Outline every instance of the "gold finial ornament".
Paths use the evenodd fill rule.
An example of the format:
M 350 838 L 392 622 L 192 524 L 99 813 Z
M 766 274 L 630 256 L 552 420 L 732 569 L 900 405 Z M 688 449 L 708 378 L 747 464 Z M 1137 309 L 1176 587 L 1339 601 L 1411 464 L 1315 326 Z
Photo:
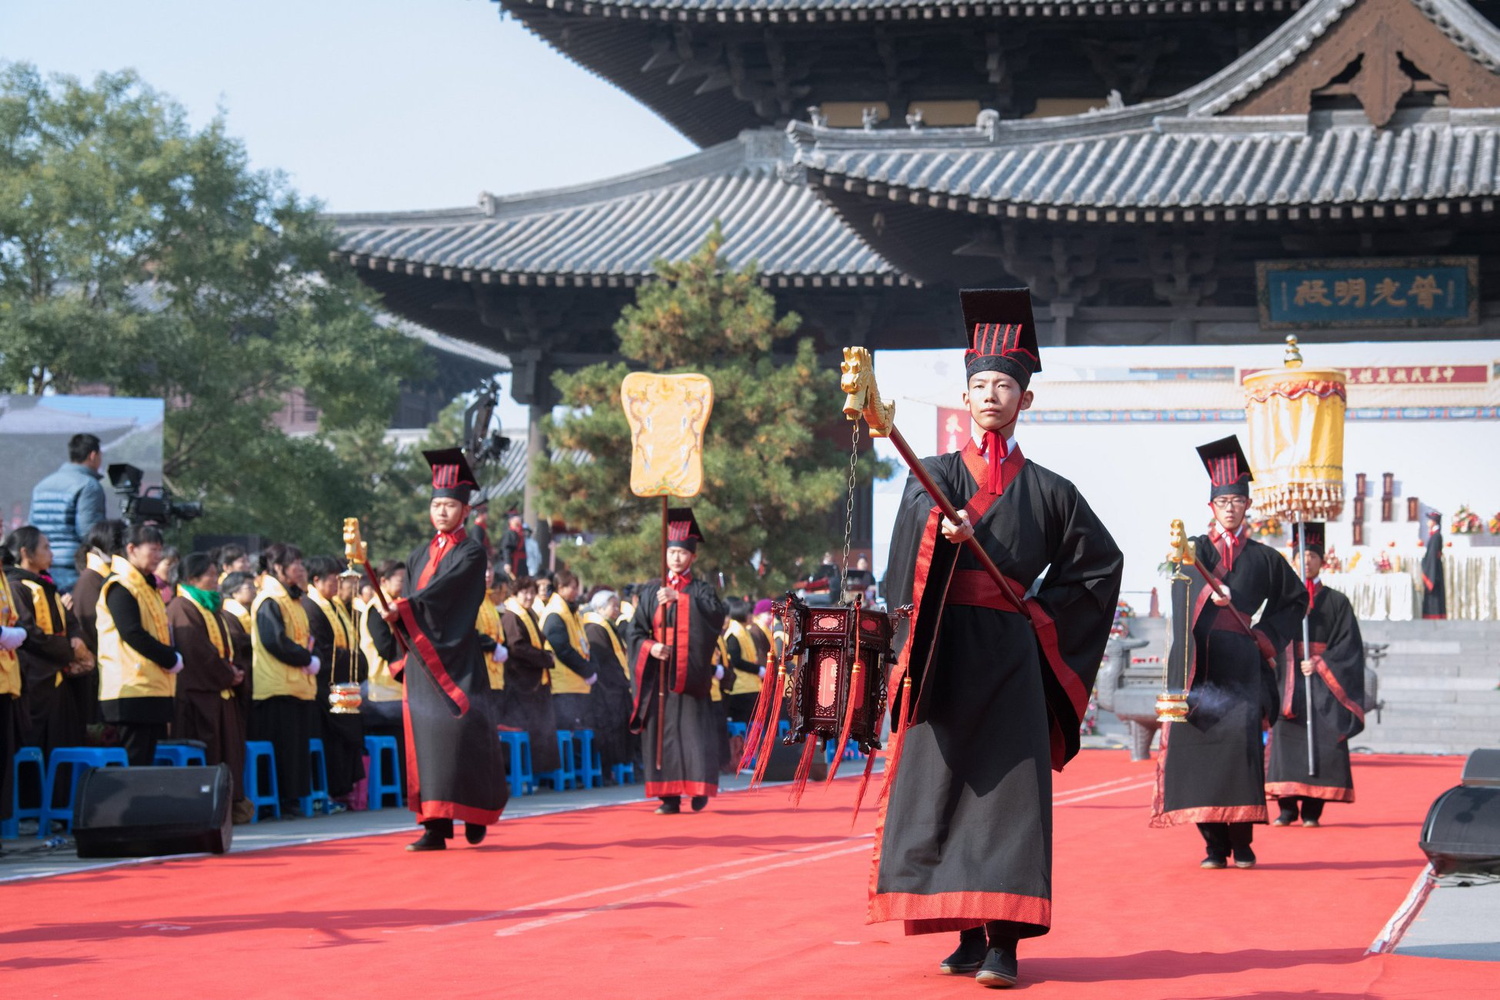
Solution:
M 863 415 L 873 437 L 890 437 L 896 403 L 881 400 L 874 377 L 872 356 L 865 347 L 844 347 L 840 370 L 840 388 L 846 395 L 843 411 L 848 420 L 857 421 Z
M 1284 357 L 1284 368 L 1301 368 L 1303 360 L 1300 352 L 1296 335 L 1290 333 L 1285 339 L 1287 345 Z

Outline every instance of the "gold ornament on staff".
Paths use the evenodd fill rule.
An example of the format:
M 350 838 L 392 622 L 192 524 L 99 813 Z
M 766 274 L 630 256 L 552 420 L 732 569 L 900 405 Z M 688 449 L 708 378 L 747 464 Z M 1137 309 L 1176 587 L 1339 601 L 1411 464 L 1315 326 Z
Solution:
M 1173 519 L 1170 526 L 1168 561 L 1172 567 L 1169 607 L 1170 635 L 1168 655 L 1163 662 L 1162 690 L 1156 701 L 1157 720 L 1163 724 L 1185 721 L 1188 711 L 1186 686 L 1193 649 L 1192 623 L 1188 601 L 1190 578 L 1183 573 L 1183 566 L 1196 563 L 1195 544 L 1187 537 L 1182 519 Z
M 662 525 L 660 578 L 664 586 L 668 577 L 666 559 L 669 497 L 695 497 L 702 489 L 703 436 L 713 406 L 714 394 L 711 379 L 699 373 L 657 374 L 636 372 L 624 377 L 621 387 L 621 404 L 631 431 L 631 492 L 640 497 L 661 496 Z M 668 661 L 662 661 L 657 669 L 656 760 L 659 769 L 662 761 Z M 671 647 L 667 640 L 673 633 L 673 608 L 665 611 L 656 640 Z

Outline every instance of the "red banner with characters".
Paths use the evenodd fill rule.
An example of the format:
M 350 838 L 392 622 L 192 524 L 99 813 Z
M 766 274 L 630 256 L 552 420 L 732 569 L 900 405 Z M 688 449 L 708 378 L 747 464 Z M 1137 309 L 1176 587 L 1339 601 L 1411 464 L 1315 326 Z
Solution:
M 970 415 L 967 409 L 939 407 L 937 411 L 937 441 L 936 454 L 944 454 L 962 450 L 971 435 Z

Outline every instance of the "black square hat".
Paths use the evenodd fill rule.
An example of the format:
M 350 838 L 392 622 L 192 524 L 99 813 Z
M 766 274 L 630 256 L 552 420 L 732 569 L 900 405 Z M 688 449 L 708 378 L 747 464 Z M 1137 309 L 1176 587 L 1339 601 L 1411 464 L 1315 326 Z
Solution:
M 1321 557 L 1325 555 L 1325 523 L 1321 521 L 1308 521 L 1306 522 L 1294 522 L 1292 536 L 1293 550 L 1297 551 L 1302 545 L 1301 539 L 1305 537 L 1305 550 L 1314 553 Z
M 1010 375 L 1024 391 L 1033 374 L 1042 370 L 1029 288 L 1007 289 L 964 289 L 959 292 L 965 327 L 970 346 L 965 354 L 966 379 L 981 371 L 998 371 Z
M 1210 499 L 1228 495 L 1249 497 L 1249 483 L 1253 478 L 1250 465 L 1235 434 L 1200 446 L 1196 449 L 1209 475 L 1211 483 Z
M 470 502 L 471 493 L 480 487 L 462 449 L 458 448 L 445 449 L 424 451 L 423 455 L 431 467 L 433 496 L 457 499 L 466 504 Z
M 704 540 L 691 508 L 686 507 L 668 508 L 667 529 L 667 547 L 679 547 L 696 553 L 698 542 Z

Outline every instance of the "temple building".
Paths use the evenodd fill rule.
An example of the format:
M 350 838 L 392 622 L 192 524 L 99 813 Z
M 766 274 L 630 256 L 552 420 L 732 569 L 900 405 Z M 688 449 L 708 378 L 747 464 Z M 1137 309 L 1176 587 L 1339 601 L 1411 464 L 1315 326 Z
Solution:
M 1304 342 L 1491 338 L 1500 331 L 1497 257 L 1482 252 L 1500 233 L 1494 208 L 1500 180 L 1500 34 L 1488 18 L 1495 4 L 1442 0 L 1190 0 L 974 3 L 924 0 L 500 0 L 500 8 L 565 55 L 632 94 L 705 149 L 686 158 L 625 177 L 445 211 L 335 215 L 344 253 L 395 314 L 445 334 L 507 354 L 516 372 L 512 393 L 538 417 L 552 404 L 550 373 L 612 356 L 614 321 L 656 258 L 686 255 L 719 220 L 731 263 L 759 262 L 762 281 L 825 350 L 860 342 L 878 351 L 963 345 L 955 289 L 975 285 L 1027 284 L 1033 291 L 1043 345 L 1264 344 L 1295 330 Z

